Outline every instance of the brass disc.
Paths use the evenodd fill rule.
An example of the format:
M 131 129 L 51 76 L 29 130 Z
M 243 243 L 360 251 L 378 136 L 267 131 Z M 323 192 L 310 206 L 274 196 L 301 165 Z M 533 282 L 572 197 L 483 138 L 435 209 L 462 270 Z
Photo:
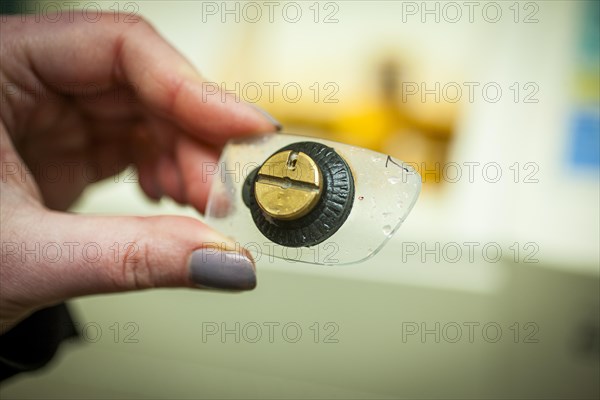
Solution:
M 272 155 L 259 169 L 255 186 L 255 195 L 257 203 L 266 214 L 274 218 L 282 220 L 292 220 L 297 219 L 307 214 L 314 208 L 321 196 L 323 187 L 323 179 L 320 169 L 311 157 L 304 153 L 290 150 L 286 150 Z

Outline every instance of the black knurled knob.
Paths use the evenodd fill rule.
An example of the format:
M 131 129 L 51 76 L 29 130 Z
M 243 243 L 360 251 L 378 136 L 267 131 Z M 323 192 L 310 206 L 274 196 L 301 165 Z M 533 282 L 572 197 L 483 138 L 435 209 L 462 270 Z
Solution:
M 249 207 L 254 223 L 263 235 L 273 242 L 288 247 L 309 247 L 321 243 L 333 235 L 345 222 L 352 208 L 354 199 L 354 180 L 350 168 L 344 159 L 332 148 L 318 142 L 297 142 L 278 150 L 275 154 L 286 151 L 290 151 L 307 154 L 319 168 L 322 178 L 322 187 L 320 197 L 318 201 L 307 214 L 295 219 L 277 219 L 267 214 L 257 203 L 255 189 L 259 168 L 253 171 L 245 181 L 242 191 L 244 203 Z

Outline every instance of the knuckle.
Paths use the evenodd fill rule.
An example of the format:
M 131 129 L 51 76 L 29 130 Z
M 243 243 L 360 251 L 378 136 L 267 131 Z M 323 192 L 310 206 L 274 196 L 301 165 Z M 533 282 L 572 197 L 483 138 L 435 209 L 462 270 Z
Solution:
M 144 240 L 135 239 L 133 241 L 121 244 L 122 254 L 117 260 L 115 268 L 111 269 L 111 278 L 116 287 L 121 290 L 137 290 L 151 288 L 155 286 L 151 260 L 152 247 Z

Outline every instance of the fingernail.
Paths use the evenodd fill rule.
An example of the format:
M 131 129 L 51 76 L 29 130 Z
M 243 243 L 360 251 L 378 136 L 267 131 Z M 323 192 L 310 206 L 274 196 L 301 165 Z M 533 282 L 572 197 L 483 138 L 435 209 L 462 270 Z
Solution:
M 282 131 L 283 127 L 279 121 L 278 121 L 271 115 L 266 111 L 260 107 L 253 103 L 247 103 L 253 108 L 260 113 L 274 126 L 275 126 L 277 132 Z
M 256 286 L 256 274 L 253 261 L 248 257 L 238 252 L 230 251 L 223 251 L 213 247 L 207 247 L 196 250 L 192 254 L 189 264 L 190 276 L 193 282 L 200 287 L 227 290 L 253 290 Z
M 141 177 L 138 174 L 138 179 L 140 179 L 140 182 L 145 189 L 147 195 L 150 200 L 157 203 L 161 200 L 164 195 L 162 189 L 158 183 L 154 178 L 147 175 Z

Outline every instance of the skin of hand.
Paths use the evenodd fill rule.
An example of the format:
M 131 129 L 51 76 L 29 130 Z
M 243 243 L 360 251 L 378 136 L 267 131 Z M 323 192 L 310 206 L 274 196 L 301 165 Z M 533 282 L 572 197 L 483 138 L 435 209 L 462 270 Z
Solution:
M 206 95 L 206 82 L 189 62 L 171 46 L 145 20 L 106 13 L 95 24 L 66 14 L 56 22 L 36 21 L 34 16 L 3 17 L 0 27 L 0 75 L 2 90 L 0 117 L 0 239 L 2 244 L 0 275 L 0 327 L 5 331 L 36 310 L 77 296 L 161 287 L 211 288 L 238 291 L 254 289 L 256 282 L 255 265 L 249 253 L 197 219 L 172 216 L 142 217 L 114 217 L 77 215 L 66 211 L 88 184 L 112 175 L 129 165 L 136 165 L 141 188 L 151 198 L 157 200 L 166 195 L 183 204 L 190 204 L 203 213 L 212 176 L 202 169 L 208 165 L 215 166 L 221 149 L 229 138 L 273 132 L 281 127 L 264 112 L 229 95 Z M 93 179 L 85 170 L 94 165 Z

